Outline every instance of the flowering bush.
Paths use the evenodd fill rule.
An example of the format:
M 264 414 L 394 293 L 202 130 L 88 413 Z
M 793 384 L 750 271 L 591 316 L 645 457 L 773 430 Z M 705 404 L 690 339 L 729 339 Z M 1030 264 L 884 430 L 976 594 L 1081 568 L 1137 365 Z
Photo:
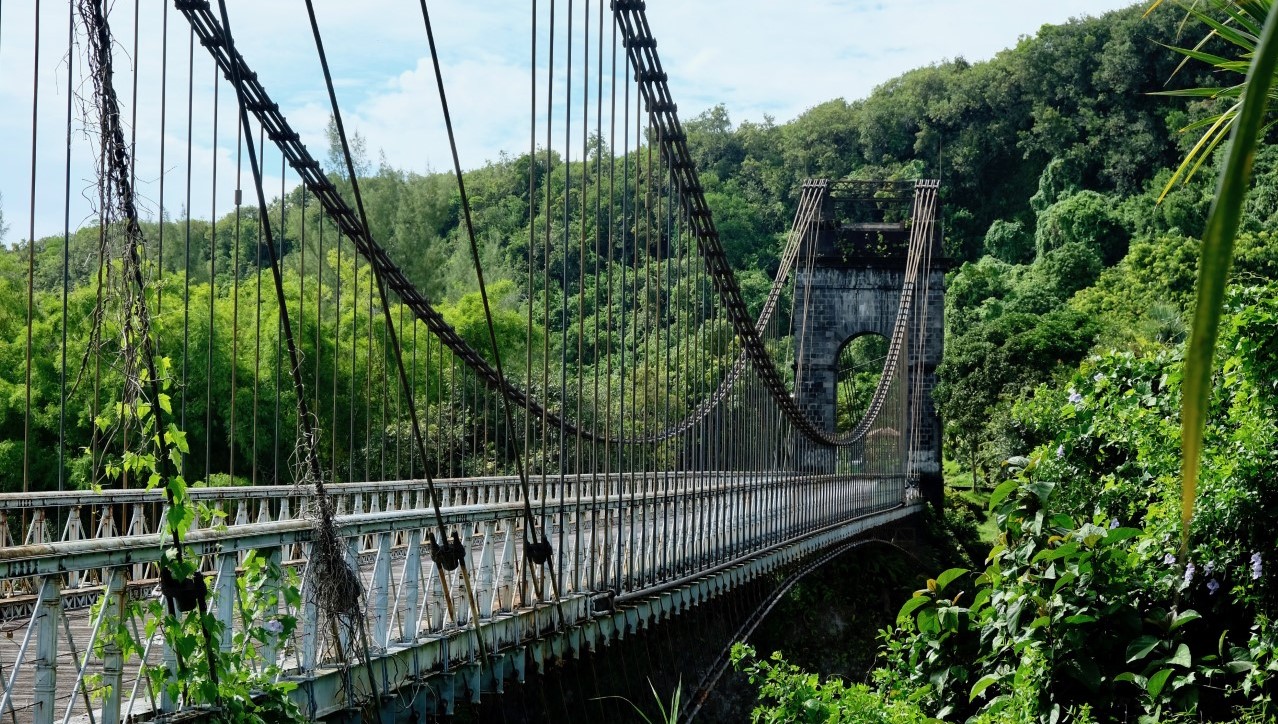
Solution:
M 1179 551 L 1179 427 L 1181 350 L 1161 349 L 1146 353 L 1116 352 L 1088 359 L 1068 383 L 1040 387 L 1032 398 L 1015 406 L 1010 427 L 1030 459 L 1019 477 L 1000 486 L 990 500 L 1001 531 L 984 572 L 945 571 L 904 605 L 896 629 L 885 633 L 885 663 L 876 676 L 890 691 L 919 700 L 937 717 L 1027 721 L 1089 718 L 1128 720 L 1139 715 L 1154 720 L 1176 715 L 1230 722 L 1245 714 L 1266 717 L 1278 663 L 1278 638 L 1271 625 L 1275 592 L 1264 566 L 1278 551 L 1278 322 L 1278 286 L 1236 290 L 1230 298 L 1207 431 L 1200 492 L 1188 550 Z
M 1230 297 L 1206 433 L 1200 488 L 1188 548 L 1180 549 L 1180 349 L 1158 348 L 1145 353 L 1113 352 L 1085 361 L 1069 381 L 1040 387 L 1031 398 L 1016 405 L 1005 427 L 1009 445 L 1024 457 L 1016 476 L 997 487 L 989 500 L 1000 533 L 982 571 L 951 568 L 930 581 L 901 607 L 896 627 L 883 631 L 882 664 L 874 673 L 875 690 L 820 681 L 776 659 L 765 663 L 742 651 L 736 660 L 774 703 L 755 720 L 838 720 L 851 700 L 864 710 L 864 721 L 891 721 L 892 706 L 919 707 L 919 714 L 952 721 L 991 722 L 1128 721 L 1268 721 L 1278 665 L 1278 628 L 1273 623 L 1275 590 L 1265 568 L 1278 552 L 1278 286 L 1236 290 Z M 816 718 L 774 719 L 774 713 L 815 712 Z

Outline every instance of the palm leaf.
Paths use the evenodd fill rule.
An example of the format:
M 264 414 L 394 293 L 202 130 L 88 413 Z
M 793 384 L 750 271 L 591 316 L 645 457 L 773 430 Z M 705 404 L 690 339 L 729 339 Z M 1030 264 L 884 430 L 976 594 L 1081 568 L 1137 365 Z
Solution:
M 1230 59 L 1213 54 L 1191 49 L 1174 46 L 1164 46 L 1175 52 L 1214 66 L 1222 70 L 1228 70 L 1245 74 L 1249 66 L 1246 62 Z
M 1179 180 L 1187 182 L 1230 130 L 1234 123 L 1238 106 L 1236 105 L 1213 120 L 1213 124 L 1203 134 L 1174 172 L 1157 200 L 1162 201 Z
M 1194 9 L 1190 11 L 1197 19 L 1212 28 L 1216 35 L 1233 44 L 1249 52 L 1255 49 L 1257 39 L 1254 34 L 1243 33 L 1226 23 L 1219 22 L 1205 12 Z M 1232 14 L 1230 18 L 1238 22 Z
M 1227 0 L 1216 0 L 1216 4 L 1233 18 L 1239 25 L 1243 27 L 1254 37 L 1260 37 L 1266 17 L 1272 5 L 1272 0 L 1253 0 L 1252 2 L 1238 3 Z
M 1195 504 L 1203 434 L 1210 396 L 1213 356 L 1218 334 L 1225 287 L 1244 200 L 1250 183 L 1255 151 L 1266 123 L 1269 96 L 1278 64 L 1278 15 L 1270 5 L 1248 76 L 1244 95 L 1234 119 L 1226 164 L 1222 170 L 1204 235 L 1197 285 L 1197 300 L 1190 342 L 1185 361 L 1182 407 L 1182 492 L 1181 511 L 1182 529 L 1181 552 L 1185 554 Z
M 1173 76 L 1191 59 L 1202 62 L 1218 70 L 1243 74 L 1249 73 L 1254 64 L 1253 56 L 1257 45 L 1256 16 L 1252 11 L 1262 9 L 1267 14 L 1272 7 L 1272 0 L 1215 0 L 1210 4 L 1228 18 L 1223 21 L 1216 20 L 1204 9 L 1200 0 L 1196 0 L 1185 7 L 1187 19 L 1194 18 L 1211 29 L 1193 48 L 1167 46 L 1173 51 L 1184 56 Z M 1178 183 L 1188 183 L 1210 155 L 1233 129 L 1239 104 L 1235 104 L 1220 115 L 1194 122 L 1181 130 L 1188 132 L 1207 128 L 1174 172 L 1157 199 L 1162 201 Z M 1213 99 L 1242 98 L 1244 85 L 1222 88 L 1200 88 L 1155 92 L 1156 95 Z M 1202 50 L 1211 38 L 1220 38 L 1241 50 L 1236 58 L 1228 58 Z M 1162 4 L 1163 0 L 1156 0 L 1146 9 L 1146 15 Z M 1267 88 L 1258 95 L 1265 98 L 1269 94 Z
M 1236 97 L 1241 95 L 1242 86 L 1224 88 L 1198 88 L 1151 92 L 1150 95 L 1173 97 L 1184 97 L 1214 99 L 1220 97 Z M 1205 123 L 1201 121 L 1195 122 L 1204 125 L 1210 125 L 1210 119 Z M 1189 130 L 1191 126 L 1186 126 L 1182 131 Z

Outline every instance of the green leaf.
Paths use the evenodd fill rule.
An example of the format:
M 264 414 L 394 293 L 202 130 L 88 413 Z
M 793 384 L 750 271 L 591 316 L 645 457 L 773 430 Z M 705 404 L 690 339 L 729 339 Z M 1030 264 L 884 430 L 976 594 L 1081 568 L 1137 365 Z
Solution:
M 906 601 L 899 611 L 897 617 L 898 621 L 911 617 L 916 610 L 922 607 L 933 603 L 933 599 L 929 596 L 917 592 L 915 595 Z
M 941 573 L 937 578 L 937 591 L 944 590 L 949 583 L 963 575 L 969 572 L 963 568 L 951 568 Z
M 1011 479 L 1004 482 L 995 488 L 989 497 L 988 508 L 992 511 L 1019 486 L 1019 481 L 1015 479 Z
M 1173 669 L 1167 668 L 1159 671 L 1150 677 L 1146 685 L 1146 689 L 1152 697 L 1157 698 L 1165 685 L 1167 680 L 1173 672 Z
M 1043 550 L 1034 556 L 1030 562 L 1051 561 L 1072 555 L 1078 551 L 1078 543 L 1071 541 L 1056 548 Z
M 1057 483 L 1050 481 L 1035 481 L 1030 483 L 1026 486 L 1028 490 L 1036 496 L 1041 504 L 1046 504 L 1048 498 L 1055 487 Z
M 975 595 L 969 608 L 974 614 L 987 603 L 991 595 L 991 590 L 988 588 L 982 588 Z
M 1175 653 L 1166 663 L 1179 665 L 1188 668 L 1192 666 L 1192 658 L 1190 650 L 1187 644 L 1180 643 Z
M 1225 286 L 1233 253 L 1233 245 L 1241 218 L 1243 202 L 1250 184 L 1255 151 L 1268 109 L 1268 97 L 1278 63 L 1278 4 L 1270 8 L 1248 75 L 1241 106 L 1234 120 L 1226 163 L 1221 172 L 1216 194 L 1203 236 L 1196 293 L 1197 298 L 1191 337 L 1185 356 L 1182 395 L 1182 458 L 1181 553 L 1188 549 L 1190 525 L 1193 519 L 1203 434 L 1211 386 L 1213 356 L 1218 336 Z
M 1130 527 L 1120 527 L 1110 530 L 1105 537 L 1105 543 L 1108 545 L 1132 538 L 1140 535 L 1143 533 L 1142 529 Z
M 1136 639 L 1128 646 L 1126 654 L 1128 663 L 1134 662 L 1147 656 L 1160 642 L 1159 638 L 1149 635 L 1142 635 Z
M 934 607 L 928 607 L 922 609 L 917 618 L 917 625 L 921 631 L 936 633 L 940 632 L 940 627 L 937 612 Z
M 989 687 L 994 684 L 999 680 L 998 676 L 993 674 L 989 674 L 982 677 L 972 687 L 970 692 L 969 701 L 973 701 Z
M 189 448 L 186 433 L 178 429 L 175 424 L 169 424 L 167 432 L 165 436 L 167 442 L 177 448 L 181 453 L 185 454 L 189 453 Z
M 1069 571 L 1062 575 L 1055 583 L 1052 590 L 1053 594 L 1057 593 L 1065 586 L 1077 580 L 1078 576 L 1075 572 Z
M 1114 682 L 1129 682 L 1141 685 L 1141 679 L 1143 678 L 1132 672 L 1123 672 L 1114 677 Z
M 1186 610 L 1175 617 L 1169 628 L 1169 631 L 1174 631 L 1188 623 L 1203 617 L 1194 610 Z

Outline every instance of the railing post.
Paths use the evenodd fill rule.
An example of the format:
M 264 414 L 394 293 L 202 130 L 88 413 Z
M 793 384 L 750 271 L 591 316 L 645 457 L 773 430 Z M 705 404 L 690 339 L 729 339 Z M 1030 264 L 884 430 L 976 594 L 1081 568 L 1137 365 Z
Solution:
M 411 642 L 417 639 L 421 604 L 421 531 L 414 530 L 409 532 L 407 548 L 401 580 L 402 592 L 405 602 L 405 611 L 403 625 L 405 641 Z
M 61 613 L 61 593 L 55 576 L 46 576 L 41 579 L 39 592 L 40 610 L 35 622 L 37 654 L 35 665 L 33 723 L 38 724 L 51 724 L 55 718 L 58 633 Z
M 162 659 L 166 674 L 165 681 L 160 684 L 161 693 L 160 712 L 172 712 L 176 710 L 177 703 L 171 692 L 171 687 L 167 684 L 176 679 L 178 667 L 176 654 L 168 642 L 168 637 L 161 635 Z M 163 622 L 159 623 L 162 631 Z
M 304 675 L 315 670 L 316 665 L 319 631 L 319 608 L 310 590 L 318 584 L 314 578 L 313 566 L 308 562 L 304 572 L 301 592 L 302 604 L 302 610 L 299 625 L 301 629 L 301 654 L 300 659 L 301 671 Z M 311 560 L 309 553 L 314 551 L 313 543 L 306 559 Z
M 129 523 L 125 533 L 126 536 L 139 536 L 146 535 L 148 532 L 144 510 L 141 503 L 133 504 Z M 140 580 L 144 578 L 145 564 L 136 564 L 132 567 L 131 576 L 133 580 Z
M 269 575 L 263 587 L 266 594 L 266 602 L 263 613 L 264 622 L 277 619 L 279 613 L 281 585 L 280 578 L 284 573 L 281 564 L 282 557 L 280 548 L 270 548 L 266 553 Z M 268 666 L 277 663 L 277 655 L 279 647 L 279 636 L 273 634 L 263 647 L 263 660 Z
M 500 611 L 507 612 L 513 609 L 515 598 L 515 581 L 518 564 L 516 557 L 516 542 L 521 535 L 517 521 L 508 519 L 505 523 L 505 530 L 499 567 L 495 583 L 494 600 L 490 607 L 490 614 L 493 607 Z
M 390 573 L 391 541 L 392 533 L 386 532 L 377 535 L 377 550 L 372 580 L 371 602 L 373 606 L 373 648 L 383 650 L 387 647 L 390 628 Z
M 236 572 L 237 556 L 233 553 L 223 553 L 218 556 L 218 570 L 215 591 L 216 619 L 223 625 L 219 644 L 221 652 L 230 652 L 232 645 L 235 605 L 236 599 Z
M 120 710 L 122 691 L 123 656 L 115 635 L 115 630 L 124 624 L 125 606 L 125 577 L 123 568 L 113 568 L 109 574 L 104 605 L 109 608 L 104 611 L 103 682 L 106 692 L 102 705 L 102 721 L 107 724 L 114 724 L 121 721 Z
M 60 541 L 78 541 L 87 537 L 81 522 L 81 506 L 75 505 L 70 508 Z M 86 572 L 76 571 L 67 572 L 67 582 L 68 588 L 74 588 L 88 583 Z
M 575 593 L 578 589 L 577 583 L 578 575 L 574 542 L 577 523 L 575 513 L 570 509 L 565 509 L 558 516 L 560 525 L 563 532 L 561 537 L 562 543 L 562 566 L 564 570 L 556 572 L 560 575 L 561 585 L 561 593 Z M 564 500 L 568 500 L 567 495 Z
M 428 631 L 438 631 L 443 629 L 446 622 L 444 595 L 444 590 L 441 576 L 444 572 L 432 562 L 427 577 L 426 594 L 424 598 L 424 604 Z
M 495 579 L 494 571 L 495 561 L 495 544 L 494 539 L 495 521 L 486 521 L 483 526 L 484 531 L 480 558 L 476 578 L 476 595 L 480 618 L 490 618 L 492 614 L 492 604 Z
M 45 513 L 43 509 L 37 509 L 33 514 L 30 528 L 26 533 L 25 544 L 38 544 L 52 542 L 47 530 Z

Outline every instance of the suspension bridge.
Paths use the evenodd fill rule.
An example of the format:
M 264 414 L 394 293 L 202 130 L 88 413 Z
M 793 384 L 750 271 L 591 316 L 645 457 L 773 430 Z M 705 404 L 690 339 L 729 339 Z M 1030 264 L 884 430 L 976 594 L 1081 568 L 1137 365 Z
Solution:
M 289 695 L 311 719 L 363 710 L 388 692 L 427 682 L 432 712 L 495 695 L 556 659 L 599 648 L 770 576 L 782 591 L 830 557 L 940 498 L 940 426 L 929 398 L 942 341 L 943 288 L 937 181 L 810 180 L 795 192 L 796 214 L 766 300 L 749 307 L 719 238 L 642 1 L 532 4 L 528 146 L 522 183 L 506 192 L 524 231 L 494 242 L 473 209 L 448 107 L 449 91 L 427 2 L 421 2 L 423 52 L 429 51 L 453 163 L 457 236 L 473 267 L 475 324 L 464 325 L 426 296 L 413 245 L 390 247 L 370 218 L 370 186 L 358 170 L 324 43 L 341 28 L 325 28 L 308 0 L 292 31 L 313 37 L 315 73 L 324 79 L 334 153 L 324 166 L 267 90 L 269 62 L 237 50 L 236 31 L 252 22 L 215 2 L 38 2 L 25 15 L 0 5 L 0 53 L 18 37 L 37 38 L 24 66 L 31 71 L 29 138 L 4 139 L 28 148 L 29 202 L 6 220 L 25 240 L 11 247 L 7 281 L 24 306 L 3 319 L 21 343 L 4 348 L 10 404 L 0 434 L 16 454 L 0 516 L 0 720 L 116 722 L 194 716 L 218 705 L 178 675 L 230 657 L 267 679 L 297 684 Z M 496 243 L 518 262 L 499 297 L 483 273 Z M 873 359 L 847 361 L 851 343 L 866 334 L 882 339 Z M 858 400 L 850 369 L 876 371 L 873 388 Z M 89 198 L 89 221 L 72 226 L 72 208 Z

